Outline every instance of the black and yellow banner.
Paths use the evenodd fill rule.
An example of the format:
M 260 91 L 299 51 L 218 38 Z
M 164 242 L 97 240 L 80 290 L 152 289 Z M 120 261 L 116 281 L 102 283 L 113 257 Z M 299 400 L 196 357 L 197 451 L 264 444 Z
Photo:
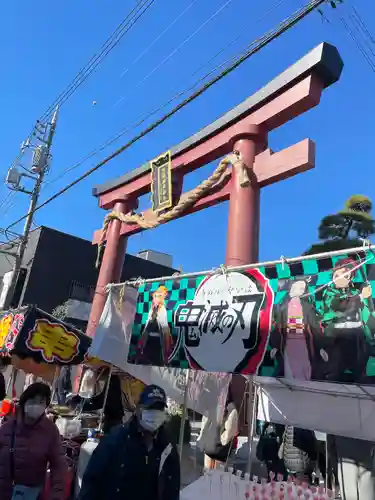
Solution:
M 0 352 L 18 356 L 22 359 L 31 358 L 38 363 L 49 363 L 57 365 L 76 365 L 83 362 L 88 349 L 91 344 L 91 339 L 73 326 L 58 320 L 41 310 L 32 306 L 27 306 L 17 310 L 0 313 Z

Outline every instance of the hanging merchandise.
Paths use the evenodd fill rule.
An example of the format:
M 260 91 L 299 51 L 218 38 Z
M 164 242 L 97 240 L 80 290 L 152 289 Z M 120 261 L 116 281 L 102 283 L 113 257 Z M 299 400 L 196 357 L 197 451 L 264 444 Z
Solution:
M 375 318 L 373 298 L 375 287 L 375 255 L 371 247 L 318 256 L 308 256 L 268 265 L 249 266 L 238 269 L 222 269 L 218 272 L 176 276 L 167 279 L 147 281 L 140 285 L 132 334 L 128 360 L 130 364 L 177 368 L 188 368 L 213 372 L 252 374 L 281 377 L 291 380 L 313 380 L 352 383 L 375 383 Z
M 185 400 L 186 376 L 186 370 L 177 368 L 171 368 L 134 365 L 129 364 L 127 369 L 129 373 L 147 385 L 153 384 L 162 387 L 165 391 L 167 395 L 177 403 L 182 404 L 186 403 L 187 408 L 207 417 L 211 421 L 220 423 L 222 421 L 228 389 L 231 379 L 231 375 L 224 373 L 213 373 L 198 371 L 191 371 Z
M 132 325 L 134 320 L 138 294 L 137 288 L 130 286 L 126 286 L 118 290 L 110 289 L 100 321 L 90 348 L 88 353 L 88 357 L 96 358 L 125 371 L 126 371 Z
M 233 473 L 233 467 L 229 467 L 227 472 L 224 468 L 209 471 L 203 476 L 182 490 L 180 496 L 181 500 L 194 500 L 197 498 L 204 498 L 208 500 L 215 500 L 219 498 L 225 500 L 237 500 L 241 499 L 254 500 L 271 500 L 275 499 L 286 500 L 308 499 L 315 500 L 334 500 L 334 492 L 321 486 L 311 486 L 306 482 L 301 482 L 290 476 L 285 482 L 282 475 L 277 477 L 271 472 L 269 483 L 266 478 L 259 479 L 256 475 L 251 481 L 249 472 L 244 474 L 239 470 Z

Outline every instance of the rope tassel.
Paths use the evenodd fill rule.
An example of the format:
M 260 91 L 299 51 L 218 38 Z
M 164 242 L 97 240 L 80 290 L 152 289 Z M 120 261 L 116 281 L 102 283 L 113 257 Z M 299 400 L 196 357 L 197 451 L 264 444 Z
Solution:
M 250 185 L 250 180 L 247 168 L 243 160 L 240 152 L 235 151 L 221 160 L 212 175 L 187 194 L 182 196 L 177 204 L 169 210 L 156 216 L 155 218 L 149 219 L 142 214 L 126 214 L 119 212 L 111 212 L 105 217 L 100 240 L 98 244 L 98 250 L 96 264 L 96 268 L 100 267 L 102 257 L 104 250 L 108 227 L 112 220 L 118 220 L 126 224 L 136 224 L 143 229 L 153 229 L 174 219 L 179 217 L 215 187 L 219 186 L 225 178 L 223 174 L 226 174 L 230 164 L 236 172 L 241 187 L 246 187 Z

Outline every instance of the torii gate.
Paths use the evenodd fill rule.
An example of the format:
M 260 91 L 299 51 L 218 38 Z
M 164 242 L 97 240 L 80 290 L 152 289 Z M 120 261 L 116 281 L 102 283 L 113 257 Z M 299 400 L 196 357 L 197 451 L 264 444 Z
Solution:
M 233 168 L 224 173 L 220 181 L 202 198 L 197 201 L 179 216 L 184 216 L 229 200 L 229 213 L 225 262 L 227 266 L 249 264 L 258 261 L 259 233 L 260 192 L 263 187 L 280 181 L 315 167 L 315 145 L 309 138 L 277 153 L 268 148 L 268 133 L 320 103 L 323 90 L 339 80 L 343 67 L 343 63 L 337 49 L 330 44 L 322 43 L 250 97 L 209 125 L 171 149 L 174 199 L 178 201 L 185 195 L 181 195 L 184 175 L 236 150 L 241 156 L 243 169 Z M 106 242 L 87 330 L 88 335 L 94 336 L 106 299 L 105 286 L 120 279 L 128 237 L 143 230 L 138 224 L 126 224 L 118 220 L 112 220 L 105 235 Z M 139 197 L 151 191 L 151 163 L 146 163 L 133 171 L 105 184 L 94 187 L 93 193 L 98 199 L 100 208 L 128 214 L 137 208 Z M 98 244 L 102 237 L 102 230 L 94 233 L 93 244 Z M 143 214 L 151 221 L 154 216 L 150 211 Z M 247 177 L 251 182 L 243 182 L 243 176 Z

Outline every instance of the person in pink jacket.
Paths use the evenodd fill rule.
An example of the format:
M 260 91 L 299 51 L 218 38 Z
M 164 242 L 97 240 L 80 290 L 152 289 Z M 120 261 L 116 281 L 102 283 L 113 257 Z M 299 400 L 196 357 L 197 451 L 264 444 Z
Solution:
M 0 500 L 11 500 L 18 497 L 29 500 L 37 500 L 43 489 L 48 465 L 51 472 L 51 485 L 50 500 L 65 500 L 65 482 L 67 470 L 67 466 L 58 429 L 54 423 L 47 418 L 45 411 L 51 400 L 51 390 L 45 383 L 33 383 L 21 395 L 16 415 L 5 422 L 0 428 Z

